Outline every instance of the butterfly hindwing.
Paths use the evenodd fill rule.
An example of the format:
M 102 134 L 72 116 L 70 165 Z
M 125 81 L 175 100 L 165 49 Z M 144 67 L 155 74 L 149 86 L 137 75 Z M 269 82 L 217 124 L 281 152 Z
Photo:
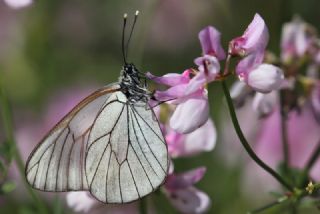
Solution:
M 87 190 L 88 188 L 87 182 L 85 177 L 84 164 L 86 146 L 90 129 L 96 116 L 110 96 L 112 92 L 119 90 L 119 85 L 114 85 L 112 86 L 107 86 L 93 93 L 82 101 L 67 114 L 49 133 L 38 145 L 34 150 L 27 161 L 26 170 L 26 177 L 31 186 L 37 189 L 47 191 Z
M 119 91 L 110 96 L 104 108 L 97 116 L 89 135 L 88 145 L 85 166 L 86 174 L 90 192 L 95 197 L 99 200 L 106 203 L 124 203 L 136 200 L 154 191 L 158 186 L 162 184 L 166 176 L 168 167 L 168 157 L 166 144 L 160 129 L 159 122 L 155 119 L 153 111 L 143 102 L 129 103 L 123 93 Z

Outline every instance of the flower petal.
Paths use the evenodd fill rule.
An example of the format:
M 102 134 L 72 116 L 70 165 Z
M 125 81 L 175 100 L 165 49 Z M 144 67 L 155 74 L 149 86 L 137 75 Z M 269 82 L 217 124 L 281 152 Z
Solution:
M 198 214 L 205 213 L 209 208 L 211 204 L 211 201 L 207 194 L 199 190 L 194 187 L 190 187 L 186 189 L 182 189 L 172 192 L 167 192 L 167 195 L 169 199 L 172 204 L 179 212 L 187 214 Z
M 269 33 L 266 25 L 264 21 L 260 15 L 259 14 L 255 14 L 254 18 L 242 36 L 234 39 L 230 42 L 229 48 L 229 52 L 234 55 L 240 55 L 242 56 L 247 55 L 262 49 L 264 50 L 266 48 L 269 38 Z
M 187 156 L 194 155 L 200 153 L 204 151 L 211 151 L 215 146 L 217 138 L 217 134 L 215 126 L 212 120 L 209 118 L 207 122 L 202 126 L 194 131 L 190 133 L 185 136 L 185 140 L 183 144 L 183 150 L 181 154 L 179 155 Z
M 277 93 L 274 91 L 270 92 L 272 93 L 265 94 L 257 92 L 254 97 L 252 104 L 253 105 L 253 109 L 258 113 L 260 117 L 263 117 L 270 114 L 274 109 L 277 103 L 278 99 Z
M 185 92 L 186 95 L 191 94 L 198 90 L 199 88 L 203 88 L 205 84 L 214 81 L 220 70 L 220 64 L 217 58 L 213 56 L 207 55 L 202 56 L 204 57 L 199 57 L 195 59 L 195 63 L 196 65 L 197 63 L 199 72 L 191 79 Z
M 179 189 L 184 189 L 189 187 L 199 182 L 203 177 L 206 171 L 206 168 L 204 167 L 200 167 L 183 173 L 177 174 L 172 174 L 168 176 L 166 181 L 165 184 L 165 188 L 171 191 L 175 191 Z
M 208 119 L 209 115 L 209 107 L 207 95 L 206 94 L 199 98 L 191 98 L 182 103 L 178 105 L 172 116 L 170 120 L 170 127 L 177 131 L 177 132 L 184 133 L 189 133 L 195 130 L 204 124 L 205 124 Z
M 97 204 L 97 201 L 91 197 L 89 193 L 85 191 L 80 191 L 82 192 L 69 192 L 66 197 L 67 202 L 68 206 L 72 208 L 75 212 L 87 212 L 94 207 L 95 204 Z
M 259 50 L 259 51 L 252 53 L 244 58 L 237 64 L 236 68 L 236 72 L 240 77 L 240 79 L 247 75 L 250 71 L 259 65 L 263 62 L 264 54 L 264 50 Z
M 276 90 L 280 88 L 282 84 L 284 78 L 283 71 L 279 68 L 275 66 L 268 64 L 262 64 L 255 68 L 254 70 L 250 71 L 247 77 L 245 80 L 249 86 L 253 88 L 255 90 L 262 93 L 268 93 L 272 91 L 272 90 Z
M 215 56 L 220 60 L 224 59 L 226 56 L 225 52 L 222 47 L 220 38 L 221 36 L 220 32 L 213 27 L 212 26 L 208 26 L 199 32 L 199 39 L 201 44 L 202 50 L 204 55 L 210 55 Z
M 189 82 L 190 78 L 190 74 L 191 70 L 190 69 L 186 69 L 182 74 L 173 73 L 169 73 L 161 77 L 156 76 L 152 74 L 149 72 L 146 73 L 146 76 L 153 81 L 157 83 L 166 85 L 171 86 L 175 86 L 181 84 L 185 84 Z

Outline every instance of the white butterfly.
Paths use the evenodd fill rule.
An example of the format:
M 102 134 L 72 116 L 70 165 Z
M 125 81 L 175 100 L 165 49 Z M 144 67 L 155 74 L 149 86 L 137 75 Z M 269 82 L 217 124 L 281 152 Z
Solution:
M 168 157 L 167 146 L 158 122 L 152 109 L 148 104 L 151 94 L 142 82 L 140 74 L 133 64 L 127 64 L 124 53 L 125 62 L 118 83 L 111 84 L 96 91 L 83 100 L 70 111 L 41 141 L 31 154 L 27 162 L 26 171 L 27 180 L 32 187 L 40 190 L 57 192 L 87 190 L 98 200 L 105 203 L 126 203 L 139 199 L 154 191 L 164 182 L 168 171 Z

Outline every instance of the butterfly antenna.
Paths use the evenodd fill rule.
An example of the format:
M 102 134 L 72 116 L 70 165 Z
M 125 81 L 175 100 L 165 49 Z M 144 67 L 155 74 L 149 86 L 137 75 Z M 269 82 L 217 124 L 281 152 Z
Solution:
M 139 13 L 138 9 L 135 13 L 134 21 L 132 25 L 129 37 L 127 42 L 126 45 L 125 50 L 126 48 L 126 58 L 128 54 L 128 52 L 130 41 L 132 37 L 133 32 L 136 24 Z
M 125 46 L 124 42 L 125 38 L 125 31 L 127 20 L 127 14 L 125 13 L 123 17 L 123 22 L 122 37 L 122 52 L 124 63 L 127 64 L 126 56 L 127 54 L 125 52 Z

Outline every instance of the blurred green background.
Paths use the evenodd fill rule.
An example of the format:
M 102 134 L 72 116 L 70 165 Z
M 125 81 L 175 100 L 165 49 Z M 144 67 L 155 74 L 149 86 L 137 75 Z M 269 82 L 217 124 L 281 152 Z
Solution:
M 194 66 L 193 59 L 201 54 L 201 50 L 197 35 L 202 28 L 211 24 L 221 31 L 224 48 L 226 48 L 229 40 L 242 34 L 256 12 L 264 18 L 270 31 L 269 49 L 278 55 L 281 29 L 283 23 L 291 20 L 296 13 L 319 29 L 320 25 L 320 0 L 270 0 L 266 1 L 258 0 L 129 0 L 56 0 L 52 1 L 36 0 L 32 5 L 18 10 L 10 8 L 1 0 L 0 5 L 0 64 L 1 80 L 12 105 L 16 126 L 41 119 L 47 107 L 47 103 L 54 96 L 64 95 L 64 90 L 75 86 L 84 88 L 94 85 L 98 87 L 117 81 L 122 64 L 121 46 L 122 17 L 125 12 L 132 18 L 136 9 L 140 11 L 140 16 L 130 45 L 129 60 L 135 63 L 142 72 L 149 71 L 159 75 L 171 72 L 181 72 L 186 68 Z M 253 197 L 243 196 L 241 177 L 242 166 L 231 166 L 225 163 L 223 155 L 238 156 L 233 149 L 228 153 L 221 153 L 219 149 L 224 142 L 219 138 L 215 151 L 195 157 L 175 160 L 175 168 L 182 171 L 199 166 L 206 166 L 208 170 L 204 178 L 197 186 L 212 198 L 212 207 L 209 213 L 244 213 L 273 200 L 255 200 L 261 194 L 257 188 Z M 222 127 L 220 122 L 224 119 L 222 111 L 225 109 L 219 84 L 211 84 L 209 94 L 212 116 L 221 131 Z M 29 206 L 31 202 L 28 198 L 22 201 L 15 198 L 17 190 L 5 196 L 5 203 L 0 203 L 0 213 L 26 213 L 23 208 Z M 164 197 L 159 196 L 157 208 L 160 213 L 176 213 Z M 269 212 L 285 213 L 280 207 Z

